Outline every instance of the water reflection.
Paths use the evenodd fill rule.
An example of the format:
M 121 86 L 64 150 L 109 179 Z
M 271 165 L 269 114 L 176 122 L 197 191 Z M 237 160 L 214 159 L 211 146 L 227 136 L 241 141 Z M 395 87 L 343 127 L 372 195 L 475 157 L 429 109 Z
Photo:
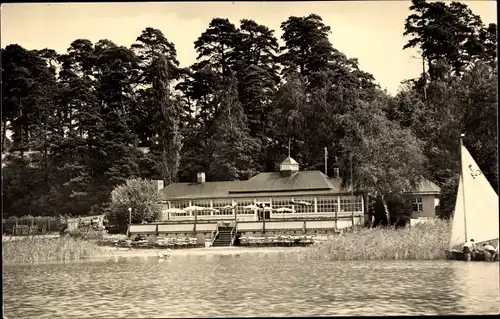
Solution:
M 499 270 L 498 263 L 465 263 L 466 265 L 459 262 L 453 263 L 454 275 L 453 288 L 461 297 L 460 304 L 467 304 L 466 312 L 470 314 L 480 313 L 487 303 L 491 304 L 492 311 L 497 314 L 500 312 L 500 292 Z
M 173 256 L 162 261 L 156 257 L 134 258 L 116 258 L 104 261 L 28 266 L 5 266 L 4 271 L 4 292 L 5 312 L 10 318 L 30 317 L 45 318 L 154 317 L 271 316 L 366 315 L 418 314 L 498 313 L 499 295 L 498 279 L 499 263 L 431 262 L 331 262 L 300 260 L 293 254 L 260 254 L 188 256 Z

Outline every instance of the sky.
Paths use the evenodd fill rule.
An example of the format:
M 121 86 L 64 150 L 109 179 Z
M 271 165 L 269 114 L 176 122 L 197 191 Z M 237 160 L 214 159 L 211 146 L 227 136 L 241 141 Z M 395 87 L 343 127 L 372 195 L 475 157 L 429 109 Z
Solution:
M 194 42 L 206 29 L 212 18 L 217 17 L 227 18 L 238 26 L 241 19 L 251 19 L 274 30 L 277 37 L 281 37 L 280 24 L 291 16 L 306 16 L 312 13 L 320 15 L 326 25 L 331 26 L 330 40 L 334 47 L 351 58 L 357 58 L 361 69 L 373 74 L 380 86 L 392 94 L 396 94 L 401 81 L 419 76 L 422 66 L 416 50 L 401 50 L 409 38 L 403 36 L 405 19 L 409 14 L 410 1 L 369 1 L 275 2 L 205 2 L 132 3 L 21 3 L 1 5 L 1 44 L 3 48 L 10 44 L 18 44 L 27 49 L 37 49 L 50 48 L 62 53 L 66 51 L 72 41 L 79 39 L 88 39 L 95 42 L 101 39 L 108 39 L 119 45 L 130 46 L 147 26 L 162 30 L 168 40 L 175 44 L 181 66 L 188 66 L 195 62 L 197 55 L 194 49 Z M 468 5 L 474 13 L 480 15 L 485 24 L 496 22 L 496 1 L 476 1 L 461 1 Z

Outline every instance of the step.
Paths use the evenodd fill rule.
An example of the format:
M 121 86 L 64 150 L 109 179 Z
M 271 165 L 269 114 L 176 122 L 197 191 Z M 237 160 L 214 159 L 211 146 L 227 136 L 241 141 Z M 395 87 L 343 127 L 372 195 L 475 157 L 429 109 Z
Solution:
M 223 229 L 222 231 L 220 228 L 217 236 L 213 242 L 212 246 L 215 247 L 224 247 L 231 246 L 232 239 L 234 235 L 231 231 L 233 230 L 229 229 Z

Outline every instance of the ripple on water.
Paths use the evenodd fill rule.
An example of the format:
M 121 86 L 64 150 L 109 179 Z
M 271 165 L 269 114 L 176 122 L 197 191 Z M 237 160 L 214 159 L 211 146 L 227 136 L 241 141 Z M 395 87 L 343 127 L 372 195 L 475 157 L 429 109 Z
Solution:
M 114 318 L 137 317 L 148 318 L 169 317 L 294 316 L 423 314 L 499 313 L 499 263 L 431 262 L 378 261 L 358 262 L 307 261 L 292 254 L 261 254 L 242 254 L 238 256 L 173 256 L 167 260 L 161 261 L 156 258 L 121 258 L 116 260 L 79 262 L 75 263 L 12 266 L 4 266 L 4 299 L 6 316 L 13 318 L 31 317 L 44 318 Z

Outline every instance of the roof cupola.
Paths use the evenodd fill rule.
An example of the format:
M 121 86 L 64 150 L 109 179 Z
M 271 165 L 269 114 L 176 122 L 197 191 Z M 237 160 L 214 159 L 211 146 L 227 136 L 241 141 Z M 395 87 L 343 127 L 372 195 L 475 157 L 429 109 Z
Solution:
M 280 171 L 283 177 L 284 176 L 290 176 L 294 173 L 298 171 L 299 171 L 299 164 L 294 159 L 289 156 L 280 164 Z

